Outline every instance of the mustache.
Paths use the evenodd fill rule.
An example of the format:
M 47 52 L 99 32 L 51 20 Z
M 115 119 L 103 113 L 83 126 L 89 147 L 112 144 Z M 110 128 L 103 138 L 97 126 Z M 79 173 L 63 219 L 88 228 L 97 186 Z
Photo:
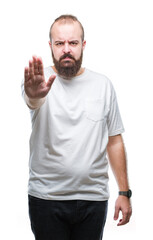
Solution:
M 60 57 L 59 61 L 60 61 L 68 57 L 69 58 L 75 60 L 75 59 L 71 54 L 67 53 L 66 53 Z

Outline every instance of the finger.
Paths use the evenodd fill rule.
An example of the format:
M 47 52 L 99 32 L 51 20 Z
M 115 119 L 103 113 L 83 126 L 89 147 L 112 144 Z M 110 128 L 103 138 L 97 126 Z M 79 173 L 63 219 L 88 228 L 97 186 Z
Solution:
M 29 78 L 29 72 L 28 67 L 25 67 L 24 72 L 24 76 L 25 82 L 27 82 Z
M 118 226 L 122 226 L 123 224 L 123 219 L 120 219 L 118 224 L 116 225 Z
M 35 78 L 34 77 L 34 72 L 33 61 L 31 59 L 29 62 L 29 74 L 31 79 Z
M 33 56 L 33 60 L 34 70 L 34 74 L 37 75 L 39 74 L 38 68 L 38 64 L 37 57 L 35 56 Z
M 119 216 L 119 211 L 121 210 L 117 207 L 115 207 L 114 220 L 117 220 Z
M 129 218 L 130 218 L 128 214 L 129 213 L 123 213 L 123 215 L 122 219 L 120 219 L 119 223 L 116 225 L 119 226 L 124 225 L 128 223 L 129 222 Z
M 122 219 L 120 219 L 118 224 L 117 225 L 117 226 L 121 226 L 126 224 L 126 222 Z
M 40 57 L 37 59 L 38 63 L 38 69 L 40 75 L 41 73 L 42 77 L 44 75 L 44 71 L 42 59 Z
M 52 75 L 50 76 L 46 85 L 48 88 L 52 88 L 51 87 L 56 77 L 55 73 L 54 75 Z
M 117 225 L 117 226 L 121 226 L 127 224 L 129 222 L 129 218 L 125 218 L 127 219 L 120 219 L 118 224 Z

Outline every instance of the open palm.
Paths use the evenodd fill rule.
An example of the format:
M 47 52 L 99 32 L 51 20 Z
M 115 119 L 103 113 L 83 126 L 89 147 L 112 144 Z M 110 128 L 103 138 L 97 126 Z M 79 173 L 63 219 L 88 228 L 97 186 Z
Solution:
M 39 99 L 45 97 L 48 93 L 52 85 L 52 84 L 56 77 L 56 75 L 51 75 L 48 80 L 48 82 L 45 81 L 43 64 L 42 59 L 35 56 L 33 56 L 33 60 L 30 60 L 29 63 L 29 67 L 26 67 L 24 73 L 25 80 L 24 83 L 25 92 L 29 98 L 34 99 Z

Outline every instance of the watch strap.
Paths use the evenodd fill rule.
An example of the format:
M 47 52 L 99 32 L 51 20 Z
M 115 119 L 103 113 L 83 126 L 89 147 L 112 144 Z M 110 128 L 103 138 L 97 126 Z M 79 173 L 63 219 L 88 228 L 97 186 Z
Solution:
M 130 189 L 127 191 L 119 191 L 119 195 L 125 196 L 129 198 L 132 196 L 132 191 Z

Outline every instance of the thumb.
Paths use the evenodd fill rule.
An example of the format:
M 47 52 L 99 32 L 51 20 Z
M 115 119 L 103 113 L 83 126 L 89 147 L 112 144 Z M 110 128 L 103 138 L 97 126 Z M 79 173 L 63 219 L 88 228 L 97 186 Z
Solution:
M 120 208 L 116 206 L 115 208 L 114 219 L 115 220 L 117 220 L 119 216 L 119 214 Z
M 47 83 L 46 84 L 47 87 L 50 88 L 51 88 L 52 85 L 56 77 L 56 75 L 54 74 L 50 76 Z

